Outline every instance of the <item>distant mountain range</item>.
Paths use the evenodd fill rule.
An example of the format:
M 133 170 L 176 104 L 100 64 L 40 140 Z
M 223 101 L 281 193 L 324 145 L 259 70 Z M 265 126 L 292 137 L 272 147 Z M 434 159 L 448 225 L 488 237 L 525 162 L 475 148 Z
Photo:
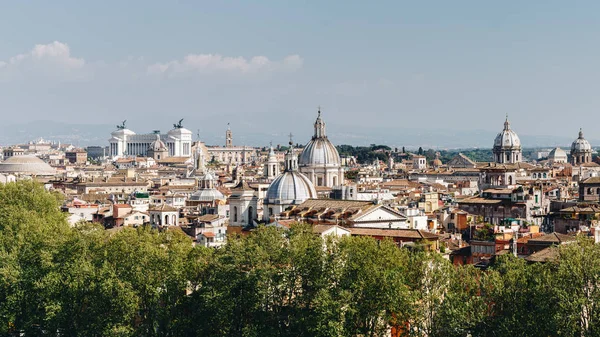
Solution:
M 384 144 L 393 147 L 415 149 L 419 147 L 428 148 L 450 149 L 471 148 L 491 148 L 495 137 L 497 133 L 484 130 L 459 130 L 394 127 L 360 128 L 354 129 L 337 127 L 333 125 L 328 127 L 328 135 L 334 144 L 339 145 L 343 144 L 354 145 Z M 40 138 L 50 141 L 72 144 L 83 147 L 91 145 L 107 145 L 110 134 L 116 127 L 112 124 L 96 124 L 62 123 L 54 121 L 37 121 L 35 122 L 0 126 L 0 145 L 8 145 L 33 141 Z M 287 143 L 287 135 L 289 131 L 260 130 L 253 128 L 245 130 L 234 130 L 234 144 L 257 146 L 267 146 L 272 140 L 274 145 Z M 543 135 L 539 136 L 520 133 L 521 142 L 525 148 L 550 148 L 558 146 L 567 149 L 575 138 L 571 137 Z M 224 141 L 224 130 L 209 129 L 200 135 L 200 139 L 210 145 L 222 145 Z M 294 137 L 294 141 L 298 143 L 306 143 L 310 138 L 312 129 L 297 130 L 302 133 Z M 600 139 L 588 139 L 592 145 L 600 144 Z M 152 130 L 133 130 L 139 133 L 144 132 L 150 133 Z

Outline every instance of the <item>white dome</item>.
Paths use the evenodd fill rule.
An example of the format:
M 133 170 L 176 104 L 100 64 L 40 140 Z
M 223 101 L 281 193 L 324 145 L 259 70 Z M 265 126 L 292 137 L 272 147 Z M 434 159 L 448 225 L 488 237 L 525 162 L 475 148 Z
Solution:
M 211 202 L 217 200 L 224 200 L 226 199 L 222 193 L 216 189 L 214 188 L 208 188 L 206 189 L 202 189 L 195 192 L 190 196 L 190 200 L 193 201 L 200 201 Z
M 579 133 L 579 137 L 572 143 L 571 150 L 571 154 L 577 153 L 580 152 L 591 152 L 592 150 L 591 144 L 584 138 L 582 130 L 580 129 Z
M 0 173 L 14 173 L 19 174 L 42 175 L 54 175 L 56 172 L 56 170 L 39 158 L 35 156 L 29 155 L 21 155 L 17 156 L 13 156 L 9 158 L 0 164 Z
M 317 193 L 311 181 L 306 176 L 299 172 L 291 170 L 293 171 L 286 171 L 275 179 L 269 186 L 266 197 L 265 204 L 299 204 L 308 199 L 317 198 Z
M 554 149 L 549 153 L 548 160 L 554 163 L 566 163 L 568 159 L 565 151 L 558 147 Z
M 511 130 L 509 122 L 507 118 L 504 124 L 504 128 L 496 137 L 494 143 L 494 148 L 499 149 L 511 149 L 520 148 L 521 146 L 520 140 L 517 134 L 512 130 Z
M 340 157 L 338 152 L 334 145 L 326 138 L 313 138 L 305 147 L 299 157 L 299 166 L 340 166 Z
M 318 166 L 322 167 L 325 166 L 330 166 L 339 167 L 341 162 L 339 154 L 336 148 L 329 140 L 326 135 L 325 128 L 325 124 L 321 117 L 321 113 L 319 109 L 317 118 L 314 125 L 314 134 L 310 142 L 305 147 L 299 157 L 299 166 L 303 167 Z

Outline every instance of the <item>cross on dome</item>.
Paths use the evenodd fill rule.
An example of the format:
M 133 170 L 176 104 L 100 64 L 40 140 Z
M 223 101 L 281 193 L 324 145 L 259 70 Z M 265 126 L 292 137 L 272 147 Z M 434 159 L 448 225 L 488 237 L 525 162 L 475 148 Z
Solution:
M 506 114 L 506 117 L 504 125 L 504 130 L 510 130 L 510 123 L 508 119 L 508 114 Z

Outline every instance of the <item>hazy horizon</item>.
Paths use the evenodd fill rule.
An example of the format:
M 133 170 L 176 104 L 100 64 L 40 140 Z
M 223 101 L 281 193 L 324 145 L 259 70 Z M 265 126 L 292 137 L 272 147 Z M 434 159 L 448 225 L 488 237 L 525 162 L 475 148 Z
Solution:
M 4 125 L 19 125 L 44 120 L 70 124 L 116 125 L 127 118 L 129 127 L 137 132 L 164 131 L 183 117 L 184 126 L 207 137 L 206 143 L 215 143 L 230 122 L 240 142 L 285 142 L 274 138 L 293 132 L 301 143 L 310 136 L 317 108 L 320 104 L 331 135 L 341 137 L 337 144 L 352 140 L 392 144 L 409 141 L 395 135 L 391 129 L 416 130 L 410 143 L 454 146 L 438 142 L 453 141 L 452 134 L 440 138 L 427 134 L 420 138 L 417 130 L 447 130 L 459 133 L 493 133 L 492 138 L 464 139 L 465 145 L 491 146 L 494 134 L 501 130 L 507 113 L 516 132 L 524 139 L 540 137 L 546 142 L 571 143 L 581 126 L 589 140 L 594 141 L 594 129 L 585 126 L 600 124 L 600 98 L 597 94 L 600 52 L 595 33 L 600 26 L 595 14 L 600 8 L 600 3 L 587 0 L 581 7 L 558 1 L 484 3 L 475 1 L 422 3 L 386 1 L 375 4 L 356 1 L 289 3 L 268 0 L 250 4 L 241 1 L 176 3 L 155 1 L 53 2 L 10 2 L 0 5 L 0 30 L 16 33 L 0 35 L 0 90 L 4 93 L 0 105 Z

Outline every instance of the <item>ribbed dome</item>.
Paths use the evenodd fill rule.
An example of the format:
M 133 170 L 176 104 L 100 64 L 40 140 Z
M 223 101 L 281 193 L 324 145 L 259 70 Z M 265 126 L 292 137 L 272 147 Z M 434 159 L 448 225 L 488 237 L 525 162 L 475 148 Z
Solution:
M 20 155 L 18 156 L 14 156 L 9 158 L 0 164 L 0 173 L 28 174 L 33 175 L 54 175 L 56 172 L 56 170 L 39 158 L 35 156 L 29 155 Z
M 555 163 L 566 163 L 568 159 L 567 155 L 565 151 L 558 147 L 557 147 L 550 152 L 548 158 L 549 161 Z
M 334 145 L 326 138 L 315 138 L 310 141 L 303 150 L 299 158 L 299 165 L 302 166 L 314 165 L 325 166 L 340 166 L 340 157 L 338 152 Z
M 269 186 L 264 203 L 269 204 L 282 205 L 299 204 L 310 198 L 317 198 L 317 194 L 313 183 L 303 174 L 298 171 L 298 159 L 294 151 L 292 139 L 290 137 L 290 147 L 285 156 L 285 171 L 274 180 Z
M 205 189 L 202 189 L 195 192 L 190 196 L 190 200 L 193 201 L 197 201 L 212 202 L 216 200 L 224 200 L 226 199 L 222 193 L 216 189 L 214 188 L 209 188 Z
M 572 143 L 571 150 L 571 154 L 577 153 L 580 152 L 591 152 L 592 150 L 591 144 L 584 138 L 582 130 L 580 129 L 579 133 L 579 137 Z
M 313 184 L 305 175 L 297 171 L 286 171 L 275 179 L 270 185 L 267 192 L 265 204 L 299 204 L 308 199 L 317 198 L 317 194 Z
M 341 160 L 338 152 L 334 145 L 327 138 L 325 130 L 325 124 L 321 117 L 321 113 L 319 109 L 318 116 L 314 125 L 314 135 L 309 143 L 305 147 L 299 157 L 299 164 L 301 167 L 310 166 L 340 166 Z
M 520 140 L 518 136 L 514 131 L 510 129 L 510 124 L 507 118 L 504 124 L 504 128 L 496 137 L 494 143 L 494 149 L 517 149 L 521 147 Z
M 168 149 L 165 143 L 159 138 L 157 139 L 151 143 L 148 149 L 149 150 L 156 152 L 159 152 L 168 151 Z

